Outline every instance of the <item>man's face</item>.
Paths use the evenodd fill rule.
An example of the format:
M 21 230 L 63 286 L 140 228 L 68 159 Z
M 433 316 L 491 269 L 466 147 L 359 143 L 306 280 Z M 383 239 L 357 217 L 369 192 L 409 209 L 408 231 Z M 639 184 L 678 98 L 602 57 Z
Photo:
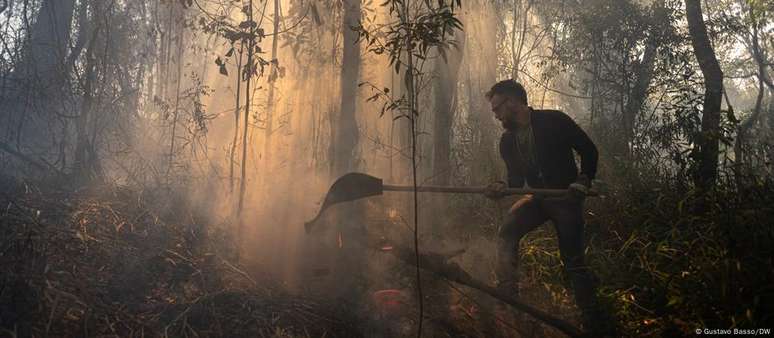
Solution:
M 524 113 L 526 106 L 517 100 L 508 96 L 496 94 L 490 98 L 491 109 L 494 114 L 496 119 L 500 121 L 503 127 L 507 129 L 512 129 L 516 128 L 517 120 L 517 116 Z

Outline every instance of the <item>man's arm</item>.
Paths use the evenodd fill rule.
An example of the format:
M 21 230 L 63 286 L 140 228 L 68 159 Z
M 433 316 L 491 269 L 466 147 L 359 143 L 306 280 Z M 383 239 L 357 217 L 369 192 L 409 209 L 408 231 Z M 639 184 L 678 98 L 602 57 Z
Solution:
M 585 176 L 590 180 L 594 179 L 597 171 L 598 151 L 595 145 L 583 129 L 579 127 L 575 121 L 567 115 L 563 113 L 561 114 L 567 135 L 569 144 L 575 151 L 579 153 L 581 160 L 581 170 L 580 174 Z

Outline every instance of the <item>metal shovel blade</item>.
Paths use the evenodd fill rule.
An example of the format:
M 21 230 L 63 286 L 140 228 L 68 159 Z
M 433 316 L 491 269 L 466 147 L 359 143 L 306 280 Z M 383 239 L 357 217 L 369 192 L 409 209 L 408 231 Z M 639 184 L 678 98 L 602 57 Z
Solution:
M 383 194 L 383 184 L 381 179 L 376 177 L 361 173 L 348 173 L 336 180 L 332 185 L 322 204 L 321 208 L 317 215 L 310 221 L 305 223 L 305 229 L 308 234 L 313 225 L 321 216 L 326 209 L 332 205 L 343 202 L 351 201 L 367 197 L 379 195 Z

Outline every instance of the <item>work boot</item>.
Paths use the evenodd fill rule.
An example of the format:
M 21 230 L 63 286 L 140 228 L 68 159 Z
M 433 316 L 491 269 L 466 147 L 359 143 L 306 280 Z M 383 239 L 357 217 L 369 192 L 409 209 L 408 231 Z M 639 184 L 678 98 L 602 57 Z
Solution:
M 576 302 L 582 313 L 583 329 L 588 333 L 590 337 L 618 337 L 617 327 L 617 323 L 614 316 L 612 316 L 607 303 L 597 295 L 597 286 L 598 282 L 596 278 L 585 265 L 577 268 L 566 268 L 570 278 L 574 291 Z

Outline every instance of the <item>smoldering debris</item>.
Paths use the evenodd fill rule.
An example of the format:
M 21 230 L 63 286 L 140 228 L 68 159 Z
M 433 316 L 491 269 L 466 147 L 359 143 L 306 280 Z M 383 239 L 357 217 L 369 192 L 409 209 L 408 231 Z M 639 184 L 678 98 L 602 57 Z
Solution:
M 23 337 L 36 336 L 209 336 L 218 337 L 303 336 L 352 337 L 360 335 L 345 310 L 309 297 L 288 294 L 272 281 L 260 279 L 249 273 L 234 260 L 235 249 L 229 248 L 226 233 L 204 222 L 193 210 L 185 205 L 161 209 L 162 201 L 150 198 L 155 194 L 114 187 L 93 188 L 78 192 L 43 190 L 29 184 L 5 182 L 0 193 L 0 268 L 3 272 L 0 278 L 0 327 L 6 334 Z

